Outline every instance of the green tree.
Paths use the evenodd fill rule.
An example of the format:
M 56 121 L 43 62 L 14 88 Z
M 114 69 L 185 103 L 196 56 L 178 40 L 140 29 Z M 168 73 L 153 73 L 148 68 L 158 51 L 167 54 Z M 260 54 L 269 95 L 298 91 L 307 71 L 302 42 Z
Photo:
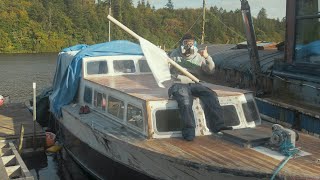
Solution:
M 168 0 L 167 4 L 164 6 L 170 10 L 173 10 L 174 8 L 174 4 L 173 6 L 172 0 Z

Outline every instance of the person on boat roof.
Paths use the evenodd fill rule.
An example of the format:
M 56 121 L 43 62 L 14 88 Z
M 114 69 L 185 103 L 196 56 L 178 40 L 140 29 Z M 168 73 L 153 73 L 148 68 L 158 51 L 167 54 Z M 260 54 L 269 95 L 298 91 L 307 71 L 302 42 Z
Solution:
M 198 52 L 198 50 L 196 46 L 195 45 L 196 42 L 194 36 L 191 34 L 187 33 L 182 38 L 180 43 L 180 47 L 172 51 L 171 55 L 170 53 L 170 58 L 185 68 L 190 72 L 196 75 L 199 75 L 199 71 L 201 71 L 208 75 L 210 75 L 214 73 L 215 64 L 213 61 L 212 57 L 209 55 L 207 51 L 207 47 L 205 47 L 205 49 Z M 181 79 L 181 75 L 177 75 L 177 79 Z M 173 74 L 177 74 L 177 72 L 173 72 Z

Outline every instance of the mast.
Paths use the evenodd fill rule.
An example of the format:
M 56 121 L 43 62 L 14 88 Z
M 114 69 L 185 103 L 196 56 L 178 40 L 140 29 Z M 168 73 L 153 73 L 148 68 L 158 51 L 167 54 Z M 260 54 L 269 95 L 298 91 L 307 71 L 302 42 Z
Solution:
M 109 24 L 108 31 L 109 43 L 111 40 L 111 22 L 109 19 Z M 108 15 L 111 15 L 111 0 L 109 0 L 109 8 Z
M 201 44 L 204 44 L 204 40 L 205 30 L 205 19 L 206 5 L 206 0 L 203 0 L 203 18 L 202 27 L 202 31 Z
M 258 78 L 261 71 L 260 63 L 259 58 L 258 50 L 256 42 L 256 38 L 253 26 L 252 18 L 249 4 L 247 0 L 240 0 L 241 2 L 241 8 L 243 20 L 247 41 L 247 45 L 249 53 L 252 71 L 253 79 L 253 84 L 255 89 L 259 87 L 255 87 L 258 85 Z

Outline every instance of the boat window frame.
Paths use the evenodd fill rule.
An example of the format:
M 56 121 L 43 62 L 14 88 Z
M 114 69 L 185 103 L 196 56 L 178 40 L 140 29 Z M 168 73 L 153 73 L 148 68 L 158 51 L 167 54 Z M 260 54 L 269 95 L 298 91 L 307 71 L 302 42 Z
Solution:
M 119 59 L 117 60 L 112 60 L 112 67 L 114 75 L 128 75 L 137 74 L 138 71 L 137 70 L 136 64 L 135 60 L 131 59 Z M 132 61 L 134 68 L 134 72 L 122 72 L 120 71 L 121 72 L 116 72 L 115 69 L 115 64 L 116 62 L 120 62 L 122 61 Z
M 102 92 L 96 88 L 94 88 L 93 95 L 93 100 L 92 107 L 95 109 L 100 111 L 104 113 L 105 112 L 107 112 L 108 99 L 108 95 L 107 94 Z M 106 105 L 104 110 L 102 105 L 100 106 L 96 106 L 96 104 L 97 100 L 95 99 L 96 93 L 100 93 L 102 95 L 102 99 L 104 95 L 105 97 Z M 103 99 L 102 100 L 103 102 Z
M 83 66 L 82 64 L 83 77 L 97 77 L 106 76 L 110 74 L 110 66 L 107 60 L 100 57 L 95 57 L 95 59 L 90 59 L 84 60 L 83 58 L 83 64 L 82 62 Z M 107 66 L 107 71 L 108 69 L 107 73 L 99 74 L 88 74 L 87 67 L 88 63 L 93 62 L 98 62 L 100 61 L 105 61 Z
M 94 91 L 93 87 L 89 86 L 86 84 L 84 86 L 82 97 L 82 101 L 86 104 L 92 106 L 93 102 L 93 91 Z M 91 91 L 91 101 L 89 104 L 85 99 L 86 88 L 90 89 Z
M 139 106 L 133 103 L 129 102 L 125 103 L 126 105 L 126 113 L 125 122 L 127 126 L 136 130 L 140 132 L 141 132 L 141 129 L 144 134 L 145 130 L 145 122 L 146 122 L 145 118 L 145 114 L 144 110 L 142 106 Z M 130 105 L 140 109 L 142 113 L 142 128 L 141 128 L 130 123 L 128 123 L 128 106 Z
M 238 107 L 237 108 L 238 104 L 239 103 L 229 103 L 231 102 L 225 103 L 221 103 L 219 99 L 219 103 L 221 107 L 226 106 L 233 106 L 235 108 L 237 116 L 238 116 L 239 120 L 239 124 L 234 126 L 231 126 L 235 129 L 242 128 L 244 123 L 246 125 L 247 125 L 247 121 L 244 122 L 242 121 L 243 117 L 241 111 L 241 110 L 244 111 Z M 204 114 L 204 128 L 206 129 L 205 135 L 209 135 L 213 133 L 207 125 L 207 120 Z M 204 111 L 202 112 L 204 113 Z M 244 118 L 245 120 L 245 117 Z
M 150 66 L 149 66 L 147 61 L 146 58 L 141 59 L 137 60 L 136 64 L 137 62 L 137 66 L 139 69 L 140 74 L 148 74 L 152 73 Z M 141 61 L 146 61 L 149 69 L 151 71 L 145 72 L 146 71 L 142 72 L 141 71 L 140 65 L 139 62 Z
M 298 30 L 298 21 L 300 21 L 306 19 L 310 19 L 318 18 L 320 21 L 320 14 L 314 14 L 310 15 L 310 14 L 299 15 L 299 1 L 301 0 L 287 0 L 286 15 L 286 36 L 285 57 L 287 64 L 288 65 L 284 65 L 284 68 L 288 71 L 292 72 L 296 72 L 318 76 L 320 71 L 320 64 L 316 63 L 312 63 L 306 62 L 299 60 L 296 59 L 296 45 Z M 320 9 L 320 5 L 318 4 L 318 5 Z
M 156 112 L 160 110 L 179 110 L 178 108 L 174 107 L 157 107 L 159 108 L 154 108 L 152 111 L 152 115 L 153 129 L 157 135 L 182 135 L 182 131 L 173 131 L 159 132 L 157 128 L 157 122 L 156 124 L 157 119 L 156 116 Z M 195 123 L 196 129 L 198 124 L 198 123 L 196 120 Z
M 146 60 L 145 56 L 141 55 L 120 55 L 118 56 L 107 56 L 89 57 L 85 57 L 83 58 L 82 69 L 82 77 L 85 79 L 89 77 L 103 77 L 110 76 L 129 75 L 150 74 L 152 74 L 152 72 L 142 72 L 140 71 L 140 67 L 138 61 L 141 60 Z M 108 70 L 108 74 L 97 74 L 91 75 L 87 74 L 87 68 L 86 66 L 88 62 L 95 61 L 101 61 L 104 60 L 107 62 Z M 135 69 L 135 72 L 133 73 L 115 73 L 113 63 L 113 61 L 118 61 L 121 60 L 133 60 Z
M 107 99 L 108 99 L 106 112 L 107 114 L 112 116 L 113 117 L 117 119 L 115 120 L 119 120 L 122 124 L 125 123 L 126 115 L 127 107 L 126 103 L 127 105 L 126 101 L 121 98 L 115 97 L 114 95 L 110 95 L 110 93 L 108 93 L 108 95 Z M 123 112 L 123 116 L 122 119 L 114 115 L 109 112 L 109 108 L 110 96 L 115 99 L 120 100 L 122 103 L 123 101 L 124 108 Z

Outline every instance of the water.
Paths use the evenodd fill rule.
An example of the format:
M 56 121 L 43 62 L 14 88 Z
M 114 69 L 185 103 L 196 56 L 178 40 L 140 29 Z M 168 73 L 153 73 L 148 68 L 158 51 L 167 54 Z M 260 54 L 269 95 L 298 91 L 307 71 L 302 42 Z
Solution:
M 37 91 L 38 95 L 44 88 L 51 86 L 54 75 L 55 74 L 57 53 L 44 53 L 40 54 L 0 54 L 0 95 L 10 96 L 10 102 L 28 102 L 32 96 L 33 91 L 32 86 L 33 81 L 37 83 Z M 52 154 L 40 153 L 29 155 L 23 158 L 28 168 L 35 178 L 35 179 L 48 180 L 74 180 L 91 179 L 73 160 L 63 149 L 60 153 Z
M 5 95 L 9 95 L 11 102 L 25 102 L 32 98 L 32 94 L 33 92 L 32 87 L 32 83 L 35 82 L 37 83 L 37 93 L 40 93 L 42 89 L 51 85 L 55 73 L 57 53 L 45 53 L 41 54 L 0 54 L 0 94 Z

